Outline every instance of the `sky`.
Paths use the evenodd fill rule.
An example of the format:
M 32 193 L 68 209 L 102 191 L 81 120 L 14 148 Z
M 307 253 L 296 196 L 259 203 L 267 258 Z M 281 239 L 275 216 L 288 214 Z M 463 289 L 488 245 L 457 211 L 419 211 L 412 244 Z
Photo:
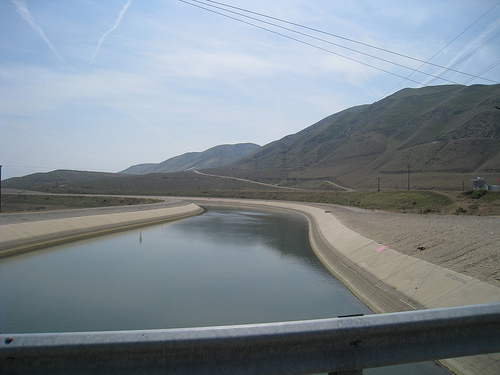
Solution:
M 139 0 L 0 0 L 0 160 L 2 179 L 58 169 L 117 172 L 139 163 L 157 163 L 186 152 L 203 151 L 216 145 L 251 142 L 263 145 L 299 131 L 327 116 L 353 106 L 373 103 L 403 88 L 455 83 L 466 84 L 492 84 L 500 82 L 500 2 L 496 0 L 384 0 L 380 1 L 300 0 L 223 0 L 219 1 Z

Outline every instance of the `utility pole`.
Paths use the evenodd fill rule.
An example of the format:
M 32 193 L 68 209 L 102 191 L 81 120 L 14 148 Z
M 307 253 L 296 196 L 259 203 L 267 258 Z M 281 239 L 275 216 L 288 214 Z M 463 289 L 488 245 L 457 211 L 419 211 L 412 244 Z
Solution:
M 282 159 L 282 172 L 285 183 L 284 187 L 285 186 L 288 186 L 288 182 L 287 163 L 287 148 L 286 144 L 282 143 L 280 145 L 280 151 Z
M 408 184 L 407 189 L 409 192 L 410 188 L 410 165 L 407 166 L 408 170 Z
M 0 214 L 1 212 L 1 202 L 2 204 L 1 197 L 2 190 L 1 183 L 1 175 L 2 165 L 0 165 Z
M 377 186 L 377 191 L 380 191 L 380 177 L 377 177 L 377 185 L 378 187 Z
M 256 156 L 253 158 L 254 170 L 254 180 L 255 178 L 258 182 L 259 181 L 258 166 L 258 160 Z

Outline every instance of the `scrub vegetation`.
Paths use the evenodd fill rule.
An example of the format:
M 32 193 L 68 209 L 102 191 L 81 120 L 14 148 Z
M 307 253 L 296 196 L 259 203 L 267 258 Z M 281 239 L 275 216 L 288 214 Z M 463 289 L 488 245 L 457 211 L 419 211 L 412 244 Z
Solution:
M 470 181 L 480 176 L 495 186 L 499 178 L 500 120 L 499 101 L 500 85 L 467 85 L 448 85 L 402 90 L 372 104 L 353 107 L 329 116 L 297 133 L 289 135 L 261 147 L 249 144 L 216 146 L 201 153 L 189 153 L 172 158 L 158 164 L 139 164 L 119 173 L 60 170 L 7 179 L 1 182 L 4 188 L 66 194 L 221 197 L 286 200 L 330 203 L 379 210 L 425 214 L 500 215 L 498 193 L 482 191 L 464 193 L 470 186 Z M 49 207 L 44 201 L 39 207 Z
M 195 173 L 191 171 L 142 175 L 106 174 L 91 172 L 65 171 L 55 171 L 44 174 L 37 174 L 5 181 L 4 187 L 22 190 L 33 190 L 48 193 L 71 194 L 167 196 L 208 197 L 279 200 L 335 204 L 377 210 L 396 212 L 423 214 L 500 215 L 500 192 L 489 191 L 485 194 L 481 193 L 454 191 L 436 191 L 412 189 L 408 190 L 356 191 L 341 191 L 333 185 L 324 184 L 323 187 L 332 189 L 293 189 L 291 182 L 286 190 L 277 186 L 253 183 L 228 176 L 224 178 Z M 87 207 L 106 206 L 113 204 L 125 205 L 138 203 L 130 203 L 126 198 L 96 198 L 96 201 L 88 201 Z M 53 209 L 60 208 L 55 204 L 50 206 L 47 196 L 32 197 L 25 199 L 42 199 L 37 203 L 33 203 L 29 209 Z M 67 207 L 85 207 L 85 198 L 80 201 L 74 196 L 75 202 Z M 9 199 L 15 199 L 6 195 L 2 206 L 4 213 Z
M 436 192 L 424 191 L 396 192 L 306 192 L 292 191 L 288 192 L 280 191 L 247 191 L 241 192 L 221 191 L 219 192 L 208 192 L 202 193 L 190 192 L 190 196 L 199 196 L 229 198 L 260 199 L 269 200 L 280 200 L 304 202 L 334 204 L 338 205 L 376 210 L 382 210 L 394 212 L 415 213 L 445 213 L 449 211 L 454 204 L 454 200 L 450 197 Z

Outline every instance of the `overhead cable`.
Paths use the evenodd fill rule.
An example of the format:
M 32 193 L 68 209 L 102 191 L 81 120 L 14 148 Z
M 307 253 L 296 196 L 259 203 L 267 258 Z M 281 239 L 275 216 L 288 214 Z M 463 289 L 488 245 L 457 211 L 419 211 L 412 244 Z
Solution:
M 499 82 L 464 72 L 427 61 L 396 52 L 352 39 L 317 29 L 256 12 L 215 1 L 207 0 L 189 0 L 189 1 L 211 7 L 247 18 L 269 25 L 276 27 L 307 37 L 357 53 L 394 65 L 416 72 L 425 65 L 429 65 L 468 76 L 472 78 L 482 79 L 494 83 L 499 83 Z M 308 34 L 253 17 L 224 8 L 223 7 L 234 9 L 259 16 L 302 28 L 351 42 L 408 59 L 423 63 L 423 65 L 417 69 L 412 68 L 399 63 L 348 47 Z M 214 11 L 195 4 L 189 4 L 209 11 L 258 27 L 255 25 L 237 18 L 231 17 L 225 14 Z M 421 73 L 436 78 L 442 77 L 419 71 Z M 456 83 L 458 82 L 442 79 L 451 83 Z M 210 3 L 221 5 L 224 7 L 208 4 Z M 490 9 L 491 11 L 500 2 Z M 262 29 L 270 31 L 267 28 Z M 187 3 L 186 1 L 181 1 Z
M 484 69 L 480 72 L 479 71 L 478 75 L 481 75 L 487 72 L 500 64 L 500 60 L 498 60 L 498 61 L 494 63 L 488 67 Z M 469 78 L 467 81 L 463 82 L 463 85 L 466 85 L 471 82 L 474 78 Z
M 242 20 L 220 12 L 191 3 L 185 0 L 179 0 L 179 1 L 205 10 L 243 23 L 275 34 L 286 38 L 309 46 L 323 51 L 358 63 L 372 68 L 400 78 L 405 78 L 405 77 L 396 73 L 387 70 L 364 62 L 341 54 L 313 44 L 293 37 L 249 22 Z M 422 84 L 417 80 L 408 79 L 411 81 L 420 85 Z
M 333 51 L 316 45 L 270 29 L 238 18 L 232 16 L 212 9 L 206 8 L 198 4 L 192 3 L 188 1 L 184 0 L 179 0 L 179 1 L 192 6 L 217 14 L 237 21 L 275 34 L 306 45 L 343 58 L 352 61 L 356 62 L 362 65 L 367 66 L 372 68 L 400 78 L 406 79 L 419 85 L 423 85 L 421 82 L 414 80 L 393 72 L 359 60 Z M 458 84 L 457 82 L 453 81 L 440 77 L 438 78 L 449 83 Z M 412 70 L 414 69 L 399 64 L 392 63 L 401 67 Z M 437 78 L 439 77 L 428 73 L 421 72 L 431 77 Z M 201 2 L 194 0 L 190 0 L 192 1 Z
M 201 5 L 210 6 L 209 4 L 205 4 L 197 0 L 178 0 L 181 2 L 224 17 L 231 19 L 280 36 L 317 49 L 340 57 L 357 63 L 380 71 L 394 76 L 414 83 L 420 86 L 428 86 L 423 83 L 414 79 L 409 78 L 409 76 L 405 76 L 359 60 L 333 51 L 305 41 L 256 24 L 251 22 L 249 22 L 222 12 L 207 8 Z M 457 82 L 424 72 L 419 72 L 421 73 L 434 78 L 438 78 L 444 81 L 454 84 L 461 84 Z M 493 82 L 494 83 L 498 83 L 498 82 L 473 75 L 457 71 L 457 73 L 461 73 L 470 76 L 474 79 L 478 78 Z M 454 96 L 461 96 L 457 94 L 441 88 L 440 91 L 447 93 Z M 403 66 L 403 67 L 414 71 L 415 69 Z M 256 19 L 260 22 L 267 23 L 264 21 Z M 272 24 L 277 27 L 284 27 Z M 466 99 L 471 100 L 470 98 L 464 97 Z M 494 94 L 499 97 L 500 95 Z M 447 69 L 444 66 L 443 69 Z M 432 64 L 438 66 L 440 65 Z M 316 38 L 311 36 L 309 37 Z
M 426 61 L 418 68 L 408 76 L 408 78 L 415 73 L 420 71 L 420 69 L 426 65 L 431 63 L 429 62 L 438 55 L 449 46 L 465 33 L 473 26 L 500 4 L 500 0 L 471 24 L 461 32 L 454 38 L 443 47 L 430 58 Z M 397 84 L 381 97 L 382 98 L 387 96 L 394 90 L 403 83 L 406 79 Z M 476 77 L 472 77 L 463 83 L 464 85 L 472 81 Z M 487 69 L 475 75 L 480 77 L 480 76 L 489 70 Z
M 458 66 L 466 61 L 476 53 L 488 44 L 499 36 L 500 36 L 500 32 L 499 32 L 469 53 L 456 62 L 451 66 L 451 68 L 447 68 L 447 70 L 454 71 L 453 69 L 450 69 Z M 435 79 L 441 79 L 442 75 L 443 75 L 447 72 L 445 71 L 444 71 L 437 77 L 431 80 L 428 84 L 431 84 L 437 80 Z

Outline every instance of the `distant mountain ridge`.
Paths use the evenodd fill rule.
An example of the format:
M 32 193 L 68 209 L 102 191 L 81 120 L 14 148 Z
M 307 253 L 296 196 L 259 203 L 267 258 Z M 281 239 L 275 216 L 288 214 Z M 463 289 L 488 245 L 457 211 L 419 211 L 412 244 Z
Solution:
M 134 165 L 118 173 L 127 174 L 136 174 L 140 175 L 154 173 L 162 173 L 177 172 L 191 170 L 221 167 L 253 152 L 262 147 L 253 143 L 240 143 L 231 145 L 219 145 L 202 152 L 192 152 L 183 154 L 166 160 L 160 163 L 150 163 Z
M 249 170 L 260 169 L 254 176 L 268 176 L 280 174 L 286 178 L 325 179 L 333 178 L 347 186 L 362 187 L 367 178 L 375 179 L 383 175 L 407 173 L 409 166 L 414 173 L 438 174 L 447 173 L 500 173 L 500 84 L 467 86 L 457 85 L 431 86 L 415 89 L 404 89 L 373 104 L 353 107 L 330 116 L 295 134 L 290 135 L 264 146 L 257 152 L 241 159 L 217 172 L 248 178 L 253 178 Z
M 45 189 L 64 186 L 68 189 L 73 180 L 90 191 L 113 191 L 105 186 L 112 186 L 111 179 L 125 181 L 129 187 L 136 181 L 143 181 L 139 175 L 205 169 L 206 176 L 213 175 L 234 177 L 288 187 L 329 190 L 338 186 L 355 190 L 376 189 L 430 189 L 455 190 L 468 188 L 469 180 L 481 176 L 496 184 L 500 182 L 500 84 L 492 85 L 447 85 L 403 89 L 373 104 L 356 106 L 329 116 L 294 134 L 289 135 L 261 147 L 254 144 L 225 145 L 217 146 L 200 153 L 189 153 L 172 158 L 158 164 L 140 164 L 129 168 L 118 174 L 93 174 L 59 171 L 5 180 L 5 187 L 33 189 L 39 186 Z M 173 181 L 183 179 L 192 190 L 208 190 L 204 184 L 197 185 L 202 176 L 187 172 L 159 177 L 163 184 L 159 192 L 175 188 Z M 233 180 L 218 178 L 217 184 L 233 190 Z

